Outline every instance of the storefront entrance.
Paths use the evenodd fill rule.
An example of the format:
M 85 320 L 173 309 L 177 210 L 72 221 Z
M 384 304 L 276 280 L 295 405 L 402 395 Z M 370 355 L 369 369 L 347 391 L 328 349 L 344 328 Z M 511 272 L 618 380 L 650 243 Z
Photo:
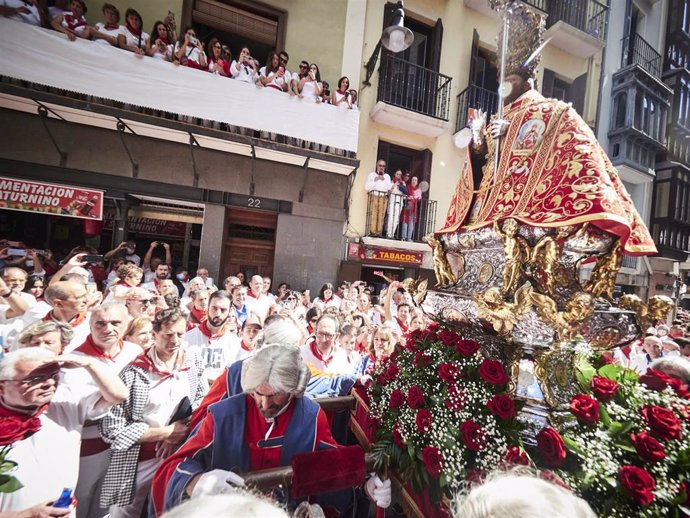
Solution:
M 275 250 L 275 238 L 277 223 L 277 214 L 272 212 L 251 210 L 235 208 L 227 208 L 227 227 L 223 274 L 223 278 L 241 271 L 245 275 L 247 282 L 254 275 L 259 275 L 273 277 L 273 270 Z

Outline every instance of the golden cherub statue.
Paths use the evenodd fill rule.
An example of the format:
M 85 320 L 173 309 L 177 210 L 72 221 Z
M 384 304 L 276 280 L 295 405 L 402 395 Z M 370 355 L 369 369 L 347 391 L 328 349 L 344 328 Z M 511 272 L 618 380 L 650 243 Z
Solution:
M 646 305 L 637 295 L 631 294 L 624 294 L 619 301 L 619 308 L 634 311 L 636 314 L 638 322 L 643 332 L 650 327 L 655 326 L 660 320 L 665 320 L 668 315 L 674 306 L 673 300 L 667 296 L 657 295 L 650 298 Z
M 456 283 L 457 279 L 447 259 L 444 247 L 443 242 L 435 237 L 432 233 L 424 237 L 423 239 L 432 247 L 434 270 L 437 282 L 436 287 L 446 287 Z
M 530 260 L 530 249 L 526 240 L 517 234 L 518 226 L 516 219 L 509 218 L 503 221 L 502 229 L 500 228 L 497 220 L 494 220 L 493 229 L 502 239 L 504 243 L 504 247 L 505 263 L 503 269 L 503 285 L 502 292 L 505 296 L 513 294 L 522 281 L 523 275 L 523 268 Z
M 591 277 L 585 285 L 585 290 L 592 294 L 595 298 L 604 297 L 612 302 L 616 282 L 616 278 L 622 262 L 623 256 L 621 252 L 621 247 L 620 240 L 617 240 L 609 253 L 599 258 L 591 273 Z
M 555 236 L 545 236 L 533 247 L 530 259 L 532 267 L 532 274 L 536 281 L 540 291 L 553 297 L 556 295 L 557 274 L 560 263 L 563 245 L 566 239 L 571 237 L 576 238 L 584 234 L 589 224 L 585 223 L 574 235 L 573 233 L 575 226 L 564 226 L 558 227 L 557 232 Z
M 504 336 L 509 334 L 520 319 L 524 317 L 529 311 L 532 305 L 532 301 L 530 297 L 532 291 L 532 287 L 528 281 L 515 292 L 514 298 L 515 302 L 511 303 L 506 302 L 500 289 L 496 287 L 489 288 L 483 294 L 475 294 L 474 299 L 477 305 L 479 317 L 484 320 L 490 322 L 497 333 Z
M 541 293 L 531 292 L 531 298 L 539 317 L 550 325 L 555 331 L 559 340 L 570 340 L 574 338 L 582 325 L 593 316 L 595 306 L 595 302 L 594 298 L 591 294 L 583 292 L 578 292 L 568 301 L 565 311 L 559 312 L 555 301 L 550 297 Z

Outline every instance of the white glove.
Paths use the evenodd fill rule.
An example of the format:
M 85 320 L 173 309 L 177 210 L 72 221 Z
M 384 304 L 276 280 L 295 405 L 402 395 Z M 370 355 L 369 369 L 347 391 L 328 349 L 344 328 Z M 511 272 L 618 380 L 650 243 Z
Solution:
M 219 469 L 215 469 L 201 475 L 192 491 L 191 498 L 196 498 L 202 496 L 223 494 L 232 492 L 238 486 L 244 486 L 244 479 L 233 472 Z
M 365 487 L 366 492 L 379 508 L 387 508 L 390 506 L 392 498 L 391 493 L 391 484 L 390 479 L 383 481 L 380 479 L 378 475 L 374 475 L 366 482 Z
M 503 136 L 506 132 L 510 124 L 510 121 L 504 120 L 496 120 L 489 124 L 489 130 L 492 138 L 497 138 Z
M 370 375 L 368 375 L 364 374 L 366 375 L 362 375 L 359 380 L 361 385 L 365 387 L 371 382 L 372 378 Z

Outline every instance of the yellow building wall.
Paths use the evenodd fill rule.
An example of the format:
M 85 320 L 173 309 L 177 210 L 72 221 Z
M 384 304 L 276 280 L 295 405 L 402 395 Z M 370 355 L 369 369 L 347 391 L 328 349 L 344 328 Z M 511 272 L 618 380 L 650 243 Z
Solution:
M 361 164 L 354 183 L 351 201 L 349 226 L 346 232 L 352 238 L 365 235 L 367 196 L 364 186 L 368 174 L 374 170 L 379 139 L 413 149 L 430 149 L 433 154 L 429 199 L 437 201 L 436 230 L 442 226 L 466 157 L 466 149 L 458 149 L 453 143 L 452 137 L 454 132 L 458 106 L 458 96 L 468 85 L 473 29 L 478 31 L 481 46 L 496 52 L 500 20 L 487 16 L 467 6 L 461 1 L 409 0 L 404 3 L 406 16 L 433 26 L 438 18 L 442 19 L 444 29 L 439 72 L 452 77 L 451 101 L 448 115 L 450 126 L 439 138 L 427 137 L 374 122 L 369 114 L 376 103 L 378 71 L 371 77 L 372 86 L 364 88 L 360 83 L 360 109 L 361 113 L 358 155 Z M 546 46 L 538 74 L 538 84 L 541 78 L 543 67 L 548 67 L 564 78 L 571 80 L 590 70 L 589 60 L 572 55 L 553 46 Z M 365 27 L 365 43 L 362 54 L 362 64 L 368 60 L 381 34 L 385 0 L 370 0 L 367 4 Z M 589 79 L 585 121 L 594 120 L 598 90 L 598 68 L 597 76 Z

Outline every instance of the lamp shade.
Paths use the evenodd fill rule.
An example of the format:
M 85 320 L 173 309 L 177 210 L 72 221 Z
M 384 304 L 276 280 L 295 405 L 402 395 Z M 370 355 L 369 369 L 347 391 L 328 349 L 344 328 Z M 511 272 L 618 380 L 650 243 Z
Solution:
M 402 52 L 411 46 L 414 40 L 414 35 L 411 30 L 404 26 L 404 10 L 400 6 L 394 13 L 391 25 L 384 30 L 381 38 L 381 42 L 385 48 L 394 53 Z

